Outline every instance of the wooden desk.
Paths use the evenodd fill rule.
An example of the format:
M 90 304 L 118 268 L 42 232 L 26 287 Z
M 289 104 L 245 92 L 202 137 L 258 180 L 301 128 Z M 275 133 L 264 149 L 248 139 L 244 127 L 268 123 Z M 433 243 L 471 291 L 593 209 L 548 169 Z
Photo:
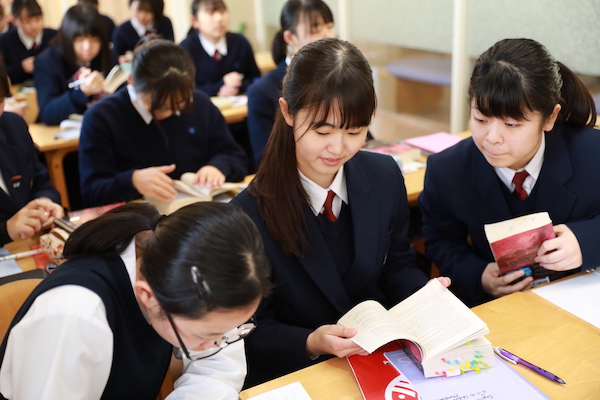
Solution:
M 271 53 L 272 52 L 266 51 L 262 52 L 257 52 L 254 54 L 256 63 L 263 76 L 268 72 L 276 68 L 277 66 L 273 60 Z
M 63 164 L 64 158 L 68 153 L 77 151 L 79 139 L 75 139 L 67 141 L 63 139 L 55 139 L 53 136 L 61 130 L 58 126 L 49 126 L 37 123 L 29 124 L 29 130 L 33 141 L 37 149 L 45 155 L 49 174 L 53 184 L 61 196 L 62 205 L 66 208 L 70 210 L 70 203 L 68 195 Z M 246 105 L 242 106 L 220 110 L 228 124 L 242 122 L 247 117 L 248 109 Z
M 488 324 L 491 332 L 487 337 L 493 344 L 503 347 L 525 359 L 551 371 L 566 381 L 566 385 L 555 383 L 517 364 L 514 368 L 553 400 L 594 399 L 599 397 L 600 388 L 600 330 L 531 292 L 527 291 L 513 294 L 473 308 L 474 312 Z M 313 400 L 361 400 L 362 396 L 345 359 L 332 359 L 243 391 L 239 397 L 243 400 L 299 380 Z

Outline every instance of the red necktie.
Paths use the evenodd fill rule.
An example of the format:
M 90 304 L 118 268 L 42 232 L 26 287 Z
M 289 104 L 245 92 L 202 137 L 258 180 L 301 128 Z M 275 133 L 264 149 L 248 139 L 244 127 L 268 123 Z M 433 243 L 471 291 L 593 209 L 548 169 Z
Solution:
M 323 215 L 332 222 L 336 222 L 337 219 L 335 215 L 332 210 L 332 205 L 335 194 L 336 193 L 331 190 L 329 190 L 324 204 L 324 208 Z
M 219 50 L 215 50 L 214 54 L 213 55 L 213 59 L 216 61 L 220 61 L 221 59 L 221 54 L 217 51 Z
M 523 170 L 525 171 L 517 172 L 514 176 L 512 182 L 515 186 L 515 191 L 514 189 L 513 194 L 517 199 L 522 200 L 527 199 L 528 195 L 526 191 L 523 187 L 523 184 L 525 180 L 529 175 L 527 171 Z
M 33 50 L 37 50 L 38 48 L 38 44 L 34 41 L 31 49 Z

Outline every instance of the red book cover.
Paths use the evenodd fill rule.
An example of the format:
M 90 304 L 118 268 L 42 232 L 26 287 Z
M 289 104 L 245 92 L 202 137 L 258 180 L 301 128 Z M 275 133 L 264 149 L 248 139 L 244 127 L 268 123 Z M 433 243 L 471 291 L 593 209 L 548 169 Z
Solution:
M 69 232 L 73 232 L 76 228 L 93 219 L 111 210 L 126 203 L 123 202 L 113 204 L 95 207 L 87 208 L 82 210 L 74 211 L 68 213 L 68 219 L 55 219 L 55 225 Z
M 423 400 L 416 390 L 406 377 L 395 368 L 384 355 L 383 353 L 402 349 L 397 343 L 391 343 L 382 347 L 368 356 L 363 356 L 357 355 L 348 357 L 347 359 L 360 389 L 364 400 Z

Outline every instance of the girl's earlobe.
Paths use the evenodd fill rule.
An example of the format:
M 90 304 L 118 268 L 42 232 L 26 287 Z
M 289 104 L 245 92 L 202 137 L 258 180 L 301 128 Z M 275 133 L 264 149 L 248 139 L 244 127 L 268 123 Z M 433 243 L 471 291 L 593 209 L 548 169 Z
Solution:
M 283 33 L 283 38 L 286 43 L 290 46 L 292 47 L 296 47 L 296 41 L 294 37 L 294 34 L 289 30 L 285 30 Z
M 279 100 L 279 104 L 282 115 L 287 124 L 291 127 L 293 127 L 293 118 L 289 112 L 288 104 L 286 100 L 282 97 L 280 97 Z
M 560 104 L 556 104 L 553 110 L 553 111 L 544 124 L 543 129 L 543 131 L 548 132 L 552 130 L 553 129 L 559 113 L 561 109 L 561 105 Z

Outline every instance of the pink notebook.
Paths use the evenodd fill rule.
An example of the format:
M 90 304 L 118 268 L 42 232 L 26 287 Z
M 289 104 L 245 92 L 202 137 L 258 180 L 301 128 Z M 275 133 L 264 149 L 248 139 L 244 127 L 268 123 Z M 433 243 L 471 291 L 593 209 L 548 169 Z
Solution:
M 408 139 L 404 142 L 408 144 L 426 151 L 430 153 L 438 153 L 454 145 L 463 139 L 459 137 L 445 132 L 440 132 L 432 134 Z

